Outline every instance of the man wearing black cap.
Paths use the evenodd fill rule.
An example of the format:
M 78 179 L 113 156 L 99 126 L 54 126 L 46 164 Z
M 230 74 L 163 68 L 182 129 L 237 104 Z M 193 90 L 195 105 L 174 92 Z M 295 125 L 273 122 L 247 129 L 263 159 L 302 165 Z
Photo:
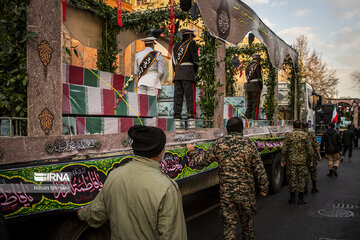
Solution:
M 165 150 L 166 136 L 162 130 L 156 127 L 138 126 L 134 126 L 129 129 L 128 134 L 132 141 L 132 146 L 135 155 L 132 161 L 124 166 L 119 167 L 111 172 L 106 180 L 103 188 L 90 205 L 78 211 L 79 218 L 86 221 L 89 225 L 96 228 L 109 220 L 110 223 L 112 239 L 167 239 L 180 240 L 187 239 L 186 227 L 182 205 L 182 199 L 180 191 L 176 182 L 172 181 L 166 174 L 161 171 L 159 162 L 163 157 Z
M 229 119 L 226 126 L 228 134 L 223 137 L 216 140 L 209 148 L 204 155 L 195 150 L 194 146 L 190 144 L 187 145 L 188 153 L 193 162 L 199 166 L 205 166 L 215 161 L 218 162 L 219 168 L 220 202 L 220 206 L 224 224 L 224 239 L 231 240 L 236 239 L 238 217 L 240 217 L 243 239 L 250 240 L 255 239 L 254 226 L 254 219 L 256 212 L 255 185 L 258 189 L 261 196 L 266 196 L 268 191 L 268 181 L 264 166 L 255 144 L 251 139 L 242 136 L 243 128 L 243 124 L 242 119 L 236 117 Z
M 179 128 L 180 124 L 181 115 L 183 100 L 184 96 L 185 96 L 187 108 L 187 116 L 190 120 L 190 127 L 195 127 L 195 122 L 193 119 L 197 118 L 196 117 L 195 100 L 195 87 L 196 75 L 198 68 L 197 62 L 199 62 L 198 53 L 195 41 L 193 41 L 194 34 L 194 30 L 190 29 L 183 29 L 179 32 L 181 32 L 183 36 L 183 40 L 179 43 L 174 46 L 173 50 L 172 59 L 173 67 L 175 74 L 173 81 L 174 83 L 174 117 L 176 121 L 176 127 Z
M 253 59 L 251 63 L 247 66 L 245 70 L 247 81 L 246 93 L 247 99 L 247 107 L 245 115 L 247 117 L 245 118 L 257 120 L 259 110 L 261 91 L 263 87 L 260 60 L 260 55 L 256 54 L 252 56 Z

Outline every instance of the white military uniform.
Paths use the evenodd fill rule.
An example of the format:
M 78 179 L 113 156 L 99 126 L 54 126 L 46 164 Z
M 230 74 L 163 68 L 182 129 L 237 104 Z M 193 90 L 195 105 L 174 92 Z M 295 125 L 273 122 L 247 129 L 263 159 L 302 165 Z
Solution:
M 138 84 L 138 93 L 151 95 L 155 95 L 156 96 L 161 88 L 161 84 L 160 82 L 164 75 L 165 71 L 164 63 L 163 60 L 162 56 L 160 52 L 157 52 L 156 60 L 153 63 L 149 68 L 145 74 L 139 79 Z M 151 47 L 146 47 L 145 49 L 137 53 L 135 56 L 134 73 L 138 76 L 139 71 L 139 67 L 141 63 L 144 58 L 149 52 L 154 51 Z

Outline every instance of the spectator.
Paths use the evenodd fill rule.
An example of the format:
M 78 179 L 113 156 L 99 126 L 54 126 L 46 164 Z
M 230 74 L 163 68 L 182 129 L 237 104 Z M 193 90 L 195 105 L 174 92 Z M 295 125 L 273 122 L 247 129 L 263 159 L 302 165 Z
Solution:
M 78 211 L 79 218 L 85 221 L 91 226 L 96 228 L 109 220 L 110 224 L 112 239 L 164 239 L 183 240 L 187 238 L 186 226 L 183 211 L 181 194 L 177 184 L 161 171 L 159 162 L 163 157 L 166 140 L 166 136 L 162 130 L 156 127 L 134 126 L 129 129 L 128 134 L 133 141 L 132 145 L 135 155 L 131 162 L 112 171 L 106 180 L 103 188 L 90 205 Z
M 338 176 L 337 171 L 340 162 L 341 144 L 341 137 L 339 132 L 334 129 L 335 125 L 332 121 L 329 124 L 329 128 L 325 131 L 322 137 L 321 144 L 321 151 L 325 150 L 325 156 L 328 160 L 328 164 L 329 174 L 327 174 L 327 176 L 332 177 L 333 175 Z
M 352 129 L 354 133 L 355 137 L 354 138 L 354 148 L 358 148 L 358 142 L 359 134 L 359 130 L 353 125 L 352 124 Z
M 350 123 L 347 127 L 347 131 L 346 129 L 343 133 L 342 140 L 343 151 L 342 152 L 341 162 L 343 162 L 343 160 L 347 151 L 349 151 L 348 155 L 349 159 L 349 162 L 351 162 L 352 153 L 353 149 L 353 142 L 355 138 L 355 135 L 352 129 L 353 129 L 351 124 Z

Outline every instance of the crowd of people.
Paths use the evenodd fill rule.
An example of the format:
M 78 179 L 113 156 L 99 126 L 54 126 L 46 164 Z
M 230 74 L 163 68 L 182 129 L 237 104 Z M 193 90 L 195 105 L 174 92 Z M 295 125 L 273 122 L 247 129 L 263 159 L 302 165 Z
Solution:
M 109 220 L 111 229 L 112 239 L 172 239 L 176 240 L 187 239 L 186 225 L 182 205 L 182 197 L 177 183 L 160 170 L 160 162 L 164 155 L 166 136 L 162 130 L 156 127 L 132 126 L 127 133 L 132 140 L 132 147 L 135 155 L 132 162 L 111 172 L 106 181 L 102 190 L 90 204 L 78 211 L 78 217 L 93 227 L 98 227 Z M 267 196 L 269 183 L 263 163 L 254 142 L 243 135 L 243 120 L 235 116 L 227 121 L 227 135 L 214 141 L 204 155 L 197 152 L 192 144 L 187 145 L 188 154 L 197 166 L 205 166 L 217 161 L 220 190 L 220 210 L 224 225 L 224 239 L 231 240 L 236 238 L 237 223 L 239 218 L 242 230 L 242 238 L 248 240 L 255 239 L 254 228 L 254 218 L 256 214 L 256 188 L 262 197 Z M 332 122 L 324 134 L 320 146 L 314 133 L 308 130 L 308 124 L 294 121 L 294 130 L 286 136 L 282 150 L 281 165 L 286 168 L 286 172 L 290 194 L 289 204 L 295 204 L 298 191 L 298 205 L 306 204 L 303 195 L 307 193 L 309 174 L 312 182 L 311 193 L 317 193 L 317 163 L 321 158 L 320 151 L 324 150 L 329 163 L 329 176 L 338 176 L 337 169 L 339 167 L 340 155 L 344 156 L 347 151 L 351 162 L 353 140 L 356 134 L 350 128 L 344 132 L 342 141 Z M 180 128 L 180 123 L 183 99 L 185 98 L 187 107 L 187 118 L 190 128 L 194 128 L 195 110 L 194 101 L 198 54 L 194 39 L 194 30 L 182 29 L 183 40 L 174 46 L 172 62 L 175 74 L 174 79 L 174 114 L 176 129 Z M 157 96 L 161 86 L 160 81 L 164 75 L 164 65 L 161 53 L 154 50 L 156 38 L 151 37 L 143 39 L 146 49 L 136 54 L 135 73 L 138 77 L 138 92 Z M 257 120 L 259 112 L 260 96 L 263 84 L 261 75 L 260 56 L 255 54 L 252 61 L 245 69 L 247 81 L 246 91 L 247 101 L 246 118 Z
M 186 225 L 182 205 L 182 197 L 177 183 L 162 172 L 159 163 L 164 156 L 166 139 L 165 133 L 160 128 L 143 126 L 132 126 L 127 134 L 132 140 L 132 147 L 135 155 L 132 161 L 124 166 L 111 172 L 104 185 L 103 189 L 89 205 L 82 209 L 78 210 L 78 217 L 93 227 L 98 227 L 109 220 L 113 239 L 187 239 Z M 191 143 L 187 145 L 188 154 L 197 165 L 205 166 L 215 161 L 219 163 L 220 209 L 224 225 L 224 239 L 236 239 L 237 220 L 240 219 L 243 239 L 255 239 L 254 228 L 254 218 L 256 214 L 256 188 L 261 196 L 265 197 L 268 193 L 268 180 L 264 166 L 254 142 L 248 138 L 243 136 L 243 120 L 237 117 L 227 120 L 227 135 L 216 140 L 202 156 Z M 296 192 L 298 192 L 298 205 L 306 204 L 304 197 L 307 191 L 309 175 L 312 182 L 312 193 L 320 192 L 317 186 L 317 162 L 321 160 L 321 151 L 325 151 L 325 157 L 328 161 L 329 171 L 328 177 L 338 176 L 337 170 L 339 166 L 341 152 L 343 157 L 349 151 L 349 161 L 351 161 L 352 146 L 358 139 L 351 126 L 344 132 L 342 138 L 332 122 L 324 133 L 320 145 L 313 132 L 308 131 L 308 124 L 295 121 L 293 125 L 294 130 L 286 135 L 282 150 L 281 165 L 286 168 L 286 172 L 290 195 L 289 204 L 296 204 Z

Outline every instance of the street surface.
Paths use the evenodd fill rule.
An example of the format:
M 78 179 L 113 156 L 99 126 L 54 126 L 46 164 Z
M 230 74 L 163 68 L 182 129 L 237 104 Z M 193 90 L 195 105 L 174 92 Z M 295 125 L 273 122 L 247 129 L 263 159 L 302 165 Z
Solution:
M 256 239 L 264 240 L 360 240 L 360 149 L 354 149 L 353 158 L 351 163 L 345 158 L 338 171 L 338 178 L 325 176 L 328 172 L 327 167 L 327 161 L 324 157 L 318 164 L 318 185 L 320 192 L 314 194 L 310 193 L 305 197 L 306 205 L 289 205 L 287 202 L 289 195 L 287 186 L 284 186 L 279 193 L 263 198 L 257 197 L 257 207 L 258 213 L 255 219 L 255 227 Z M 187 222 L 187 227 L 189 240 L 218 240 L 222 239 L 223 229 L 222 223 L 219 213 L 219 203 L 218 188 L 214 187 L 183 198 L 185 215 Z M 239 224 L 238 231 L 238 239 L 241 239 L 241 229 Z

